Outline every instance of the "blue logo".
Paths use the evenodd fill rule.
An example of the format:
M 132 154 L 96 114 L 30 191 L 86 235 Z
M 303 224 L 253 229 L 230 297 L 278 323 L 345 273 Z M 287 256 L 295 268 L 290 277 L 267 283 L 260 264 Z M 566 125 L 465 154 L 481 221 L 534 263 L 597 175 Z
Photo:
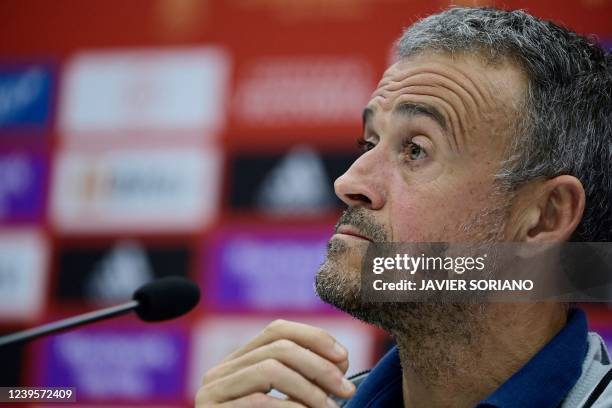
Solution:
M 46 126 L 50 119 L 51 109 L 52 74 L 47 67 L 35 65 L 18 67 L 0 67 L 0 130 L 8 129 L 29 128 L 41 128 Z

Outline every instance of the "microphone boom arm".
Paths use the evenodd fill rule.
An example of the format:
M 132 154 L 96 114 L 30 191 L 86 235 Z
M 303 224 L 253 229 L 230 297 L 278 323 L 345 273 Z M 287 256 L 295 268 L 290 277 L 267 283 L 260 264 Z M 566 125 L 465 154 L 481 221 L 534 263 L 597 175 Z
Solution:
M 52 333 L 63 331 L 68 329 L 108 318 L 126 314 L 139 307 L 139 303 L 136 299 L 122 304 L 68 318 L 55 322 L 50 323 L 34 328 L 25 330 L 0 337 L 0 347 L 23 342 L 30 340 Z

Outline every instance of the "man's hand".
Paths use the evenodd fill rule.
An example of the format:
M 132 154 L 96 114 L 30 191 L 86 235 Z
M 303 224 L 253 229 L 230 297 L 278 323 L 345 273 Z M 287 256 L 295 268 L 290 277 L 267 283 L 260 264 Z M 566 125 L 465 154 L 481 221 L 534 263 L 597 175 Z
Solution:
M 343 377 L 348 367 L 348 352 L 330 335 L 321 329 L 303 324 L 281 320 L 277 320 L 268 325 L 260 334 L 247 344 L 224 359 L 220 364 L 207 372 L 196 397 L 196 408 L 215 407 L 233 408 L 252 407 L 312 407 L 320 408 L 338 406 L 327 396 L 331 394 L 344 398 L 350 397 L 355 391 L 354 386 Z M 289 399 L 283 400 L 267 395 L 273 388 L 287 395 Z

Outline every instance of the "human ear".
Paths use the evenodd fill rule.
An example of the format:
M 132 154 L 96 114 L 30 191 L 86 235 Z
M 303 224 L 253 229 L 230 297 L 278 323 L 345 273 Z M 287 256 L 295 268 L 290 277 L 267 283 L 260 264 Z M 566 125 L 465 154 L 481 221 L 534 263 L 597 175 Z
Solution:
M 540 183 L 534 195 L 535 198 L 527 210 L 527 216 L 523 218 L 524 222 L 523 230 L 525 233 L 523 238 L 524 242 L 555 242 L 568 241 L 582 219 L 585 203 L 585 193 L 582 184 L 576 177 L 568 175 L 561 175 Z

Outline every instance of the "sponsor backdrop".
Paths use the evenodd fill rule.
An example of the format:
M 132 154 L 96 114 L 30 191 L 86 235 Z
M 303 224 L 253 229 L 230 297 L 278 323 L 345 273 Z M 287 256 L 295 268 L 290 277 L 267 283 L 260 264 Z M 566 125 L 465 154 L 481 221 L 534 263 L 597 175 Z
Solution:
M 79 406 L 126 406 L 190 407 L 204 371 L 278 317 L 307 321 L 327 329 L 351 349 L 351 373 L 369 367 L 390 343 L 386 335 L 347 317 L 321 302 L 313 293 L 313 279 L 342 206 L 333 191 L 333 180 L 347 169 L 356 156 L 355 141 L 361 129 L 361 111 L 384 69 L 392 60 L 392 44 L 404 28 L 416 19 L 448 5 L 448 1 L 358 0 L 218 0 L 49 1 L 13 0 L 0 4 L 0 176 L 0 334 L 126 300 L 137 287 L 155 278 L 172 275 L 186 276 L 199 283 L 204 297 L 198 308 L 180 320 L 163 324 L 145 324 L 130 316 L 0 351 L 0 385 L 76 386 Z M 558 1 L 504 0 L 496 5 L 527 9 L 598 37 L 607 46 L 612 45 L 612 2 L 604 0 Z M 612 343 L 612 310 L 603 305 L 587 307 L 593 326 Z M 495 1 L 460 1 L 453 4 L 494 5 Z

